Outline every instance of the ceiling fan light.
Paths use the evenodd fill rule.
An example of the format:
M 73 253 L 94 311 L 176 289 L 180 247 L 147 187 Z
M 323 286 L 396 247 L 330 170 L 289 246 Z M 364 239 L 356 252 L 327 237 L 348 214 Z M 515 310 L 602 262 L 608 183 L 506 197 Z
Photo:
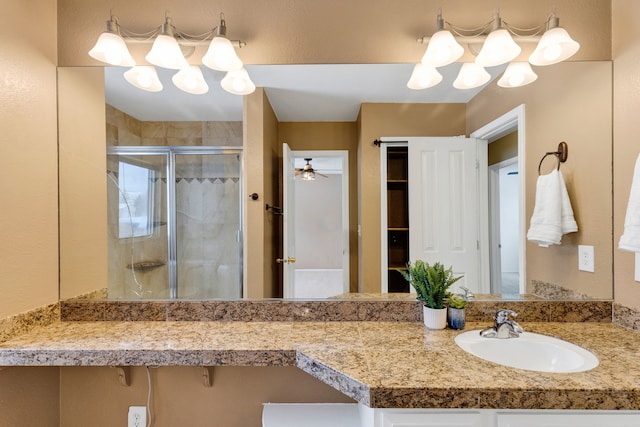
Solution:
M 479 65 L 483 67 L 490 67 L 504 64 L 514 59 L 520 54 L 521 50 L 520 46 L 517 45 L 507 30 L 503 28 L 499 28 L 499 29 L 492 31 L 488 36 L 482 48 L 475 61 Z
M 574 55 L 580 49 L 580 44 L 571 38 L 567 31 L 563 28 L 559 27 L 555 27 L 548 30 L 544 33 L 530 57 L 529 62 L 534 65 L 540 66 L 551 65 L 565 60 Z
M 221 81 L 221 85 L 227 92 L 238 95 L 247 95 L 255 91 L 256 86 L 251 80 L 247 72 L 244 68 L 242 68 L 237 70 L 229 71 Z
M 316 176 L 315 172 L 312 170 L 304 170 L 301 175 L 302 180 L 310 181 L 315 180 Z
M 414 66 L 413 71 L 407 85 L 408 89 L 420 90 L 435 86 L 442 81 L 443 77 L 436 69 L 435 67 L 426 65 L 423 63 L 419 63 Z
M 102 33 L 99 37 L 94 47 L 90 50 L 88 54 L 95 59 L 108 64 L 116 66 L 135 66 L 135 62 L 118 30 L 118 25 L 114 18 L 107 22 L 107 31 Z
M 182 69 L 172 76 L 172 81 L 175 85 L 177 87 L 183 91 L 188 93 L 197 95 L 207 93 L 209 88 L 199 67 L 194 65 Z
M 532 69 L 528 62 L 513 62 L 509 64 L 504 73 L 497 83 L 499 87 L 509 88 L 513 88 L 527 85 L 535 81 L 538 77 Z
M 455 39 L 449 30 L 440 30 L 433 34 L 421 62 L 426 65 L 436 67 L 440 67 L 448 65 L 458 60 L 464 54 L 464 49 Z
M 150 51 L 145 58 L 149 63 L 160 67 L 172 69 L 180 69 L 188 67 L 188 63 L 184 56 L 178 43 L 174 36 L 163 34 L 159 34 L 156 38 Z
M 481 86 L 489 81 L 491 77 L 489 73 L 481 66 L 476 63 L 464 63 L 461 68 L 459 73 L 453 84 L 454 87 L 458 89 L 472 89 Z
M 124 77 L 129 83 L 138 88 L 147 91 L 156 92 L 161 91 L 163 87 L 160 81 L 154 66 L 135 66 L 124 73 Z

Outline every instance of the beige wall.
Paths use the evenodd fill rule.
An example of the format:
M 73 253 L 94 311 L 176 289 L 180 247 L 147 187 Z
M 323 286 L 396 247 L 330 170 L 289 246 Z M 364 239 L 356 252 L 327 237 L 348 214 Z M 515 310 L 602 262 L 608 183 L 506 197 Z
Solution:
M 293 151 L 311 150 L 347 150 L 349 155 L 349 215 L 350 267 L 350 290 L 356 293 L 358 289 L 358 264 L 357 260 L 358 252 L 357 221 L 358 202 L 357 187 L 357 127 L 355 122 L 280 122 L 279 127 L 279 141 L 288 144 Z M 280 153 L 280 163 L 282 158 L 282 153 Z
M 640 109 L 640 86 L 638 82 L 640 58 L 640 2 L 633 0 L 612 0 L 612 19 L 613 23 L 612 46 L 614 66 L 613 104 L 614 120 L 613 134 L 614 148 L 613 158 L 614 170 L 614 185 L 613 189 L 614 203 L 614 227 L 613 231 L 614 251 L 614 293 L 615 301 L 625 306 L 640 309 L 640 283 L 634 282 L 634 254 L 616 249 L 622 233 L 635 161 L 640 153 L 640 142 L 638 142 L 638 113 Z
M 518 156 L 518 132 L 516 131 L 502 137 L 492 142 L 488 146 L 488 165 L 490 166 L 501 162 Z
M 263 88 L 259 88 L 253 93 L 245 97 L 243 125 L 244 150 L 243 154 L 244 162 L 244 192 L 247 196 L 244 212 L 244 264 L 243 268 L 244 280 L 244 297 L 257 298 L 281 296 L 280 273 L 275 260 L 278 256 L 279 228 L 280 218 L 265 210 L 265 204 L 274 205 L 278 200 L 278 191 L 279 176 L 277 120 Z M 258 200 L 251 200 L 248 195 L 254 193 L 258 193 Z
M 538 163 L 546 151 L 555 151 L 560 140 L 568 143 L 568 161 L 561 166 L 580 232 L 564 235 L 561 245 L 543 249 L 528 242 L 526 246 L 526 275 L 528 284 L 533 280 L 547 282 L 597 298 L 611 298 L 612 280 L 611 142 L 612 114 L 611 87 L 612 69 L 610 61 L 597 62 L 568 62 L 536 68 L 539 78 L 534 84 L 516 89 L 501 89 L 494 82 L 468 104 L 467 133 L 476 130 L 520 104 L 525 104 L 525 133 L 526 145 L 525 156 L 526 208 L 527 227 L 534 205 Z M 595 273 L 577 271 L 578 245 L 595 245 Z
M 294 367 L 214 367 L 213 387 L 204 387 L 201 368 L 195 367 L 162 367 L 151 371 L 153 397 L 154 427 L 174 427 L 179 426 L 200 427 L 211 426 L 244 427 L 261 425 L 262 404 L 269 402 L 354 402 L 341 393 Z M 144 366 L 131 369 L 131 384 L 128 388 L 119 385 L 115 369 L 107 367 L 60 367 L 60 425 L 67 427 L 103 427 L 126 426 L 128 406 L 147 406 L 147 378 Z
M 381 217 L 380 148 L 372 143 L 380 137 L 427 136 L 457 136 L 465 133 L 465 114 L 466 108 L 464 104 L 374 104 L 367 103 L 362 104 L 358 120 L 359 132 L 358 184 L 359 204 L 359 223 L 361 227 L 361 234 L 358 246 L 359 252 L 360 275 L 359 291 L 364 292 L 380 292 L 381 286 Z
M 7 19 L 0 29 L 0 139 L 0 156 L 3 165 L 0 169 L 0 195 L 2 202 L 0 213 L 0 301 L 0 319 L 56 302 L 58 298 L 57 142 L 56 99 L 56 43 L 56 0 L 35 0 L 30 2 L 11 0 L 3 2 L 3 11 Z
M 8 427 L 36 426 L 41 427 L 60 427 L 60 395 L 59 390 L 60 384 L 58 367 L 18 367 L 4 368 L 0 367 L 0 425 Z
M 58 69 L 59 158 L 60 278 L 60 298 L 69 298 L 107 287 L 107 207 L 104 80 L 103 69 L 94 67 L 71 67 Z

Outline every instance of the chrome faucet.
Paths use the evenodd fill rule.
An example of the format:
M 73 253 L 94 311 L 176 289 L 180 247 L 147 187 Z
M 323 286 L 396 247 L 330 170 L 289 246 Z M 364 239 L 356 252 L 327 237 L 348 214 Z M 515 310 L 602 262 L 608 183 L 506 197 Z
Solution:
M 495 326 L 480 331 L 480 336 L 488 338 L 497 338 L 501 339 L 512 338 L 517 338 L 524 330 L 515 320 L 509 319 L 509 316 L 516 317 L 517 313 L 509 309 L 498 310 L 498 311 L 494 317 L 495 322 Z

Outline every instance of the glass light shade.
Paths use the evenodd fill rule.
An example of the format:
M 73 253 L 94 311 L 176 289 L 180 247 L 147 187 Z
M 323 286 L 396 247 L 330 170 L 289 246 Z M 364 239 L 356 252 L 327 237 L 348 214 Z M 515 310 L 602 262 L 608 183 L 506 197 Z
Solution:
M 156 38 L 150 51 L 145 58 L 149 63 L 160 67 L 172 69 L 180 69 L 188 67 L 189 65 L 183 54 L 175 37 L 163 34 L 159 34 Z
M 458 60 L 464 54 L 464 49 L 454 38 L 450 31 L 446 30 L 440 30 L 433 34 L 430 40 L 426 51 L 421 62 L 426 65 L 437 67 L 445 66 Z
M 458 89 L 469 89 L 481 86 L 489 81 L 491 77 L 489 73 L 481 66 L 476 63 L 464 63 L 461 68 L 457 77 L 453 84 L 454 87 Z
M 220 71 L 230 71 L 237 70 L 243 67 L 243 63 L 238 57 L 232 44 L 226 37 L 217 36 L 212 40 L 206 53 L 202 59 L 204 65 L 212 69 Z
M 309 181 L 315 180 L 316 176 L 315 172 L 313 171 L 305 170 L 307 171 L 303 171 L 301 175 L 302 180 L 306 180 Z
M 112 32 L 104 32 L 99 36 L 98 40 L 94 46 L 89 52 L 89 55 L 95 59 L 115 66 L 135 66 L 135 61 L 131 55 L 124 41 L 120 35 Z
M 246 95 L 251 93 L 256 89 L 255 84 L 251 80 L 247 72 L 244 68 L 242 68 L 237 70 L 229 71 L 221 81 L 221 85 L 227 92 L 238 95 Z
M 433 66 L 428 66 L 422 63 L 417 63 L 414 67 L 413 71 L 407 85 L 408 88 L 416 90 L 425 89 L 436 85 L 442 81 L 443 77 Z
M 504 73 L 497 83 L 500 87 L 511 88 L 523 86 L 534 82 L 538 77 L 532 69 L 528 62 L 513 62 L 509 64 Z
M 204 79 L 202 72 L 198 66 L 192 65 L 179 71 L 179 72 L 172 76 L 172 80 L 176 87 L 185 92 L 198 95 L 208 92 L 209 88 Z
M 153 92 L 161 91 L 163 87 L 160 81 L 154 66 L 136 66 L 125 72 L 124 76 L 127 81 L 134 86 L 140 89 Z
M 572 39 L 569 35 L 566 30 L 560 27 L 555 27 L 545 32 L 538 43 L 536 48 L 529 58 L 530 63 L 538 66 L 551 65 L 565 60 L 572 56 L 578 51 L 580 47 L 579 43 Z
M 507 30 L 503 28 L 501 28 L 491 32 L 484 43 L 482 48 L 475 61 L 479 65 L 483 67 L 488 67 L 500 65 L 509 62 L 518 56 L 522 49 L 516 44 Z

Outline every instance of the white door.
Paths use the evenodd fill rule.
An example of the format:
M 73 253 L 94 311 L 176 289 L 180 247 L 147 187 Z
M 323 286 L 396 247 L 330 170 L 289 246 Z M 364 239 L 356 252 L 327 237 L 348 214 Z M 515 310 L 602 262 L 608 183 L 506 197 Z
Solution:
M 474 138 L 470 139 L 461 137 L 450 138 L 425 137 L 423 138 L 409 138 L 408 145 L 409 167 L 409 252 L 411 261 L 418 259 L 431 263 L 440 262 L 447 268 L 452 266 L 455 274 L 464 276 L 451 291 L 459 292 L 459 286 L 465 286 L 473 292 L 483 291 L 481 280 L 479 223 L 480 213 L 477 161 L 479 148 L 483 146 Z
M 295 214 L 294 185 L 295 169 L 294 156 L 288 145 L 284 142 L 283 147 L 283 246 L 283 256 L 281 260 L 283 268 L 283 298 L 293 298 L 295 289 Z

